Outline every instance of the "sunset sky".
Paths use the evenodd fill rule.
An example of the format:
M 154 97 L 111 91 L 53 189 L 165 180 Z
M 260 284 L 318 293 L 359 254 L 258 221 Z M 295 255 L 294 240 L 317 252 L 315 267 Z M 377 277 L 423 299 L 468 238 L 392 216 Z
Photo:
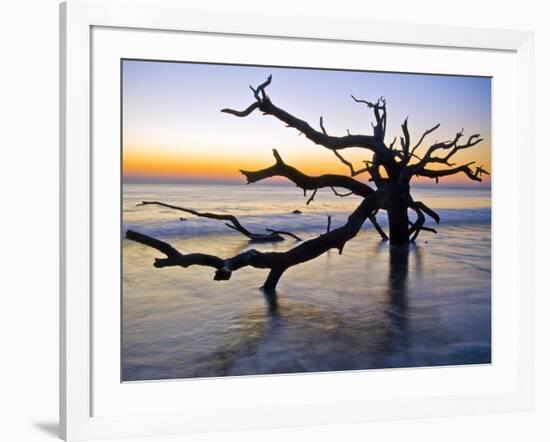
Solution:
M 332 135 L 345 135 L 348 128 L 351 133 L 372 134 L 372 111 L 352 100 L 349 94 L 372 101 L 381 96 L 386 97 L 388 114 L 387 143 L 401 134 L 400 125 L 408 115 L 412 142 L 415 143 L 425 129 L 441 122 L 441 128 L 429 136 L 424 145 L 453 138 L 456 132 L 464 127 L 465 139 L 471 134 L 480 133 L 484 139 L 482 143 L 455 156 L 456 163 L 476 161 L 490 171 L 491 129 L 491 80 L 487 78 L 285 68 L 240 66 L 124 60 L 123 66 L 123 173 L 125 181 L 164 182 L 245 181 L 238 169 L 254 170 L 273 165 L 272 149 L 277 148 L 286 162 L 309 174 L 347 173 L 348 169 L 327 149 L 314 144 L 272 116 L 263 116 L 258 110 L 243 119 L 219 112 L 223 108 L 245 109 L 254 99 L 248 85 L 258 86 L 271 73 L 274 79 L 266 91 L 275 104 L 318 129 L 319 116 L 323 116 L 325 128 Z M 363 149 L 347 149 L 340 152 L 360 168 L 362 160 L 371 159 L 371 153 Z M 463 174 L 443 179 L 440 183 L 459 184 L 471 183 Z

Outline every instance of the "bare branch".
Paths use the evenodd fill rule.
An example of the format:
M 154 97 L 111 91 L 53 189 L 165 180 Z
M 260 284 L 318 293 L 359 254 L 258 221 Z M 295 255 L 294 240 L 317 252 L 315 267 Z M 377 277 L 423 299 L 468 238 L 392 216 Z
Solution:
M 474 174 L 476 176 L 482 177 L 482 175 L 487 174 L 485 175 L 490 175 L 490 173 L 483 168 L 483 165 L 476 167 Z
M 385 232 L 382 228 L 377 221 L 376 216 L 375 214 L 374 214 L 370 216 L 369 219 L 375 228 L 378 233 L 381 237 L 383 241 L 387 241 L 389 238 Z
M 307 200 L 306 205 L 308 205 L 313 201 L 318 189 L 316 187 L 313 192 L 309 199 Z
M 353 95 L 350 96 L 355 102 L 365 104 L 369 107 L 373 109 L 376 122 L 373 126 L 375 136 L 383 141 L 385 136 L 386 128 L 386 119 L 387 121 L 386 112 L 386 102 L 384 97 L 380 97 L 375 103 L 365 100 L 358 99 Z
M 471 170 L 469 166 L 476 162 L 471 162 L 461 166 L 449 169 L 440 170 L 436 170 L 424 169 L 417 173 L 417 175 L 436 179 L 443 177 L 454 175 L 459 173 L 463 173 L 470 179 L 475 181 L 482 182 L 482 178 L 477 174 Z
M 151 247 L 166 255 L 166 258 L 162 259 L 156 258 L 153 265 L 158 268 L 172 266 L 176 266 L 188 267 L 194 265 L 209 266 L 217 269 L 222 268 L 224 264 L 224 260 L 218 257 L 206 254 L 197 253 L 185 255 L 182 254 L 169 244 L 162 241 L 140 233 L 130 230 L 126 231 L 126 238 Z
M 241 111 L 239 111 L 231 109 L 225 108 L 227 109 L 222 109 L 222 112 L 230 114 L 239 117 L 244 117 L 250 115 L 254 110 L 259 108 L 259 104 L 260 103 L 257 102 L 253 103 L 245 109 Z
M 388 240 L 389 239 L 387 235 L 381 227 L 377 221 L 376 217 L 376 213 L 373 214 L 373 215 L 369 217 L 369 219 L 377 231 L 384 241 Z M 335 195 L 341 197 L 346 197 L 350 196 L 354 193 L 353 192 L 345 193 L 347 194 L 342 194 L 336 191 L 335 187 L 331 187 L 332 190 Z
M 465 144 L 461 145 L 455 143 L 454 147 L 450 151 L 447 155 L 442 158 L 432 158 L 429 162 L 438 162 L 447 164 L 451 166 L 455 165 L 448 162 L 458 151 L 472 147 L 483 141 L 479 134 L 473 134 L 468 140 Z
M 266 80 L 266 81 L 261 84 L 255 89 L 251 86 L 249 86 L 251 90 L 252 90 L 257 101 L 260 102 L 268 97 L 266 96 L 265 92 L 265 88 L 270 84 L 272 79 L 272 75 L 269 75 Z M 260 96 L 261 93 L 261 98 Z
M 455 166 L 449 161 L 458 151 L 472 147 L 483 141 L 479 134 L 474 134 L 470 136 L 467 142 L 463 144 L 459 144 L 459 140 L 463 137 L 463 129 L 457 133 L 454 139 L 446 142 L 436 142 L 429 147 L 421 160 L 417 163 L 402 170 L 401 174 L 404 179 L 409 179 L 414 175 L 428 176 L 435 179 L 437 183 L 439 178 L 457 173 L 464 172 L 470 178 L 477 181 L 481 181 L 478 177 L 479 173 L 477 174 L 471 171 L 468 166 L 474 163 L 469 163 L 459 167 L 449 170 L 443 174 L 438 171 L 426 170 L 426 166 L 431 163 L 437 163 L 444 164 L 450 167 Z M 445 156 L 439 157 L 433 154 L 440 150 L 449 150 Z M 420 141 L 429 133 L 436 129 L 440 125 L 437 125 L 425 132 Z
M 357 195 L 365 197 L 372 195 L 375 191 L 369 186 L 348 176 L 328 174 L 313 177 L 304 174 L 295 168 L 284 163 L 284 162 L 275 148 L 273 152 L 276 162 L 273 166 L 257 171 L 247 171 L 241 170 L 241 173 L 246 177 L 249 184 L 265 179 L 278 176 L 284 177 L 295 183 L 298 187 L 304 190 L 313 190 L 325 187 L 340 187 L 352 192 Z
M 365 172 L 369 172 L 369 165 L 372 164 L 368 161 L 365 161 L 366 166 L 365 167 L 361 169 L 355 170 L 353 164 L 344 158 L 337 150 L 333 150 L 333 152 L 338 159 L 350 169 L 350 175 L 353 177 Z
M 335 188 L 331 186 L 331 189 L 336 196 L 341 197 L 347 197 L 353 195 L 353 192 L 350 191 L 350 192 L 343 194 L 339 193 Z
M 432 156 L 436 151 L 441 150 L 449 149 L 455 146 L 463 135 L 463 130 L 459 131 L 453 140 L 444 142 L 437 142 L 433 144 L 429 147 L 421 160 L 416 164 L 412 166 L 413 170 L 416 171 L 423 169 L 428 163 L 433 162 L 440 162 L 439 159 Z M 447 161 L 441 161 L 445 163 Z
M 383 241 L 387 241 L 389 239 L 388 237 L 376 219 L 376 213 L 372 214 L 374 215 L 369 216 L 369 219 L 372 224 L 378 233 L 382 238 Z M 344 193 L 340 193 L 333 187 L 331 187 L 331 188 L 335 195 L 341 198 L 345 198 L 349 196 L 353 195 L 353 192 Z M 327 233 L 329 229 L 330 231 L 330 221 L 332 217 L 332 215 L 326 215 L 329 217 L 328 224 Z
M 154 267 L 164 267 L 173 266 L 188 267 L 194 265 L 213 267 L 216 271 L 214 276 L 214 280 L 229 280 L 233 272 L 247 266 L 264 269 L 271 269 L 263 288 L 267 290 L 275 290 L 277 282 L 286 269 L 296 265 L 316 258 L 327 251 L 334 248 L 342 252 L 346 242 L 355 237 L 365 221 L 377 208 L 376 194 L 369 197 L 364 199 L 357 208 L 353 211 L 344 225 L 312 239 L 308 240 L 285 252 L 262 252 L 252 249 L 229 258 L 224 259 L 217 256 L 199 253 L 183 254 L 167 243 L 140 233 L 130 230 L 126 231 L 126 238 L 155 249 L 166 255 L 166 258 L 156 259 L 154 263 Z
M 351 97 L 355 102 L 360 103 L 366 104 L 369 108 L 374 108 L 376 105 L 372 102 L 366 100 L 358 99 L 352 94 Z
M 137 206 L 152 205 L 157 205 L 192 214 L 199 217 L 220 220 L 225 220 L 231 222 L 224 224 L 228 227 L 241 233 L 254 242 L 275 242 L 285 240 L 278 232 L 269 234 L 255 233 L 251 232 L 242 225 L 235 216 L 227 214 L 217 214 L 206 212 L 200 212 L 190 209 L 156 201 L 144 201 Z M 294 235 L 289 233 L 289 235 L 299 239 Z
M 268 233 L 269 231 L 271 235 L 285 235 L 290 236 L 297 240 L 298 241 L 302 241 L 302 239 L 298 236 L 291 232 L 278 230 L 274 230 L 269 228 L 265 228 Z
M 320 120 L 320 125 L 322 132 L 326 135 L 328 135 L 326 130 L 323 124 L 323 118 L 321 115 Z
M 240 232 L 246 236 L 250 236 L 251 232 L 247 230 L 244 226 L 242 226 L 236 217 L 232 215 L 226 214 L 217 214 L 205 212 L 199 212 L 194 210 L 161 202 L 157 201 L 143 201 L 136 206 L 156 205 L 192 214 L 196 216 L 219 220 L 224 220 L 228 221 L 232 224 L 234 229 Z
M 256 101 L 246 109 L 242 111 L 238 111 L 226 108 L 220 111 L 240 117 L 247 116 L 257 108 L 265 115 L 271 115 L 283 122 L 288 126 L 296 129 L 303 134 L 314 143 L 325 147 L 334 150 L 356 147 L 368 149 L 378 153 L 383 156 L 387 157 L 387 149 L 383 141 L 383 136 L 385 129 L 385 102 L 380 100 L 374 108 L 376 117 L 380 127 L 373 135 L 349 135 L 341 137 L 331 136 L 327 135 L 324 129 L 317 131 L 306 122 L 275 106 L 269 97 L 265 94 L 265 88 L 271 83 L 271 75 L 267 80 L 255 89 L 251 87 Z M 382 116 L 379 112 L 383 110 Z
M 412 205 L 416 208 L 423 211 L 426 214 L 432 218 L 438 225 L 440 222 L 440 218 L 438 214 L 432 209 L 425 205 L 423 202 L 419 201 L 412 201 L 411 204 Z
M 415 146 L 413 148 L 412 147 L 411 154 L 414 154 L 417 148 L 421 145 L 424 140 L 426 136 L 438 129 L 440 126 L 440 124 L 438 124 L 433 127 L 425 131 Z
M 402 151 L 404 155 L 404 161 L 407 162 L 409 157 L 410 140 L 410 136 L 408 128 L 408 118 L 407 116 L 401 126 L 404 136 L 400 138 L 401 142 Z
M 409 231 L 410 241 L 414 242 L 418 236 L 421 230 L 428 231 L 438 234 L 436 230 L 432 228 L 424 226 L 426 220 L 423 212 L 419 207 L 424 204 L 420 205 L 414 202 L 409 206 L 417 213 L 417 220 L 413 223 L 409 221 L 410 226 Z

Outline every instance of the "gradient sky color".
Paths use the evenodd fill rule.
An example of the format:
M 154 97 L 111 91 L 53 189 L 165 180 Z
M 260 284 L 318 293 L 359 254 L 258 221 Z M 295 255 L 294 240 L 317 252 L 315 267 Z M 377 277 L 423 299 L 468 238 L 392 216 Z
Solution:
M 317 127 L 322 114 L 326 130 L 332 135 L 345 135 L 348 128 L 351 133 L 372 134 L 372 111 L 352 100 L 350 94 L 369 101 L 383 95 L 387 100 L 388 122 L 386 142 L 401 134 L 401 124 L 408 115 L 412 142 L 416 141 L 426 129 L 441 122 L 440 129 L 427 138 L 424 144 L 452 139 L 457 131 L 464 127 L 465 138 L 479 132 L 484 139 L 482 143 L 455 156 L 456 163 L 475 161 L 491 171 L 491 78 L 307 69 L 128 60 L 124 60 L 122 77 L 123 99 L 123 174 L 125 181 L 158 182 L 245 181 L 238 169 L 253 170 L 273 165 L 272 149 L 277 148 L 286 162 L 309 174 L 334 173 L 348 173 L 348 169 L 329 150 L 314 144 L 272 116 L 264 116 L 257 111 L 242 119 L 219 112 L 223 108 L 245 109 L 254 99 L 248 86 L 261 84 L 270 73 L 274 79 L 266 91 L 276 105 Z M 373 155 L 364 149 L 347 149 L 341 152 L 358 167 Z M 449 184 L 471 183 L 463 174 L 440 180 Z

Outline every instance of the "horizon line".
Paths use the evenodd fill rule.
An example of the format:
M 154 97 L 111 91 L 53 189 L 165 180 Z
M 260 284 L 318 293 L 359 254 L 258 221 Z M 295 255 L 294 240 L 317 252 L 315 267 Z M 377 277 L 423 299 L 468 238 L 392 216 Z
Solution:
M 160 185 L 228 185 L 232 186 L 245 185 L 250 185 L 245 179 L 236 179 L 184 178 L 148 177 L 134 177 L 122 176 L 121 185 L 129 184 Z M 453 188 L 463 188 L 472 189 L 479 188 L 488 189 L 492 188 L 490 180 L 486 182 L 470 182 L 466 181 L 462 182 L 419 182 L 415 183 L 410 187 Z M 278 180 L 274 179 L 268 181 L 253 183 L 257 186 L 297 187 L 294 183 L 283 180 Z

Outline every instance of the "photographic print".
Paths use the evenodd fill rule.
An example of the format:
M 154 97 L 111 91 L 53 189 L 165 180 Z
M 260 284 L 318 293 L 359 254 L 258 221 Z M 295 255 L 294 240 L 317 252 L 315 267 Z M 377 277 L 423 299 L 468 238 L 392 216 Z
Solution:
M 135 381 L 462 365 L 491 364 L 491 78 L 486 77 L 288 67 L 123 59 L 121 63 L 121 153 L 122 382 Z

